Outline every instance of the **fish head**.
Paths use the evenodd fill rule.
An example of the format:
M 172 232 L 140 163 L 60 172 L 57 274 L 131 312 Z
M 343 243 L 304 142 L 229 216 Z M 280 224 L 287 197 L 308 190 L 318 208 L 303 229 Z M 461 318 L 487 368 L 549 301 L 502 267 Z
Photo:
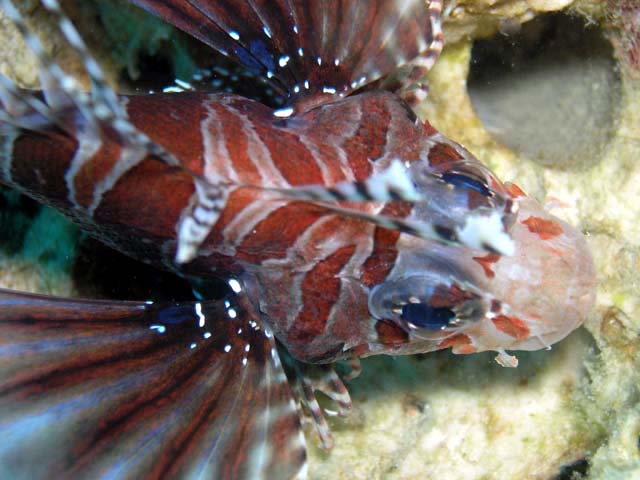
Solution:
M 501 361 L 514 366 L 514 359 L 505 354 L 505 350 L 534 350 L 546 348 L 564 338 L 584 322 L 594 302 L 596 280 L 592 257 L 583 233 L 548 212 L 541 204 L 513 184 L 503 184 L 485 167 L 476 161 L 458 161 L 453 164 L 439 164 L 440 189 L 433 190 L 433 170 L 423 174 L 429 187 L 429 201 L 415 206 L 409 218 L 413 221 L 446 224 L 459 236 L 469 221 L 473 218 L 479 248 L 438 243 L 403 234 L 398 238 L 395 263 L 384 280 L 370 289 L 368 305 L 371 318 L 369 352 L 398 354 L 427 352 L 451 347 L 454 353 L 464 354 L 491 350 L 499 352 Z M 491 239 L 501 230 L 491 223 L 498 219 L 509 241 Z M 506 253 L 493 250 L 492 245 L 505 245 Z

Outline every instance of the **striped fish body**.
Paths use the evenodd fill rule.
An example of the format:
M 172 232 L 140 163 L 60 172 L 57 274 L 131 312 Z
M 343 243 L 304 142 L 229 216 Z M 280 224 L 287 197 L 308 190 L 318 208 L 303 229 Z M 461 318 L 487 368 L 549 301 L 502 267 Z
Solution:
M 133 124 L 153 140 L 170 151 L 180 151 L 180 165 L 171 165 L 152 155 L 134 157 L 112 132 L 107 131 L 107 140 L 97 143 L 77 129 L 74 136 L 60 134 L 50 127 L 46 132 L 18 131 L 5 137 L 2 174 L 3 182 L 57 207 L 105 242 L 148 262 L 181 270 L 185 274 L 208 275 L 217 270 L 236 273 L 246 264 L 260 265 L 264 260 L 283 257 L 298 235 L 282 236 L 283 222 L 268 221 L 266 206 L 290 206 L 288 218 L 295 225 L 299 216 L 308 223 L 322 216 L 323 208 L 281 198 L 259 187 L 287 188 L 296 185 L 320 184 L 331 185 L 347 180 L 365 180 L 373 171 L 387 168 L 391 160 L 407 149 L 420 150 L 421 129 L 396 97 L 382 92 L 352 99 L 291 119 L 277 119 L 269 107 L 234 95 L 193 93 L 123 97 Z M 220 217 L 202 249 L 208 253 L 181 267 L 174 265 L 176 232 L 183 212 L 188 208 L 195 189 L 191 172 L 217 183 L 248 185 L 233 186 Z M 391 124 L 399 127 L 387 135 L 396 148 L 388 148 L 370 134 L 375 133 L 384 139 Z M 70 111 L 65 122 L 72 126 L 81 120 Z M 409 142 L 402 138 L 401 129 L 414 133 Z M 374 211 L 380 207 L 365 205 L 355 207 Z M 252 231 L 260 225 L 259 235 Z
M 198 8 L 178 0 L 162 2 L 137 0 L 138 4 L 169 20 L 232 59 L 285 95 L 287 107 L 278 109 L 232 94 L 189 93 L 111 98 L 107 88 L 92 93 L 97 99 L 87 106 L 82 99 L 57 99 L 55 90 L 45 94 L 63 107 L 52 113 L 29 101 L 15 120 L 4 124 L 3 181 L 59 208 L 100 239 L 130 255 L 190 277 L 232 275 L 240 277 L 256 307 L 287 349 L 299 360 L 325 362 L 383 352 L 406 353 L 451 347 L 460 352 L 545 347 L 564 336 L 582 321 L 592 302 L 593 267 L 581 234 L 549 214 L 514 186 L 506 187 L 469 152 L 418 120 L 399 95 L 383 91 L 355 92 L 363 83 L 374 82 L 418 55 L 418 72 L 430 65 L 442 46 L 439 22 L 440 2 L 410 2 L 399 9 L 382 0 L 373 11 L 357 2 L 344 12 L 356 22 L 351 30 L 311 4 L 247 4 L 247 25 L 237 22 L 230 4 L 200 1 Z M 372 181 L 398 165 L 407 185 L 387 191 L 387 185 Z M 524 295 L 512 296 L 512 289 L 527 290 L 542 271 L 556 283 L 535 282 L 537 294 L 554 300 L 540 303 Z M 330 207 L 326 197 L 299 196 L 311 187 L 334 190 L 333 200 L 353 200 Z M 411 202 L 372 201 L 384 198 L 372 185 L 390 198 L 407 199 L 406 189 L 415 196 Z M 560 304 L 578 305 L 570 316 L 558 315 Z M 373 18 L 376 27 L 364 37 L 355 37 L 353 31 L 366 32 Z M 94 66 L 87 64 L 95 85 L 101 85 Z M 98 115 L 111 104 L 109 122 Z M 396 30 L 405 43 L 401 46 L 391 40 Z M 67 35 L 79 50 L 84 49 L 75 35 Z M 71 28 L 61 20 L 63 33 Z
M 170 165 L 153 155 L 140 155 L 120 143 L 114 132 L 107 131 L 107 140 L 97 144 L 79 129 L 74 137 L 48 132 L 23 132 L 5 144 L 4 181 L 61 209 L 93 235 L 117 249 L 146 262 L 192 277 L 216 275 L 240 275 L 252 286 L 270 325 L 298 359 L 328 361 L 366 351 L 370 327 L 366 301 L 371 287 L 381 282 L 394 265 L 398 235 L 357 219 L 345 219 L 314 204 L 283 198 L 261 187 L 284 189 L 313 184 L 332 186 L 343 182 L 362 181 L 387 169 L 394 160 L 416 165 L 420 172 L 443 175 L 462 166 L 501 191 L 505 189 L 481 164 L 452 142 L 447 143 L 430 126 L 422 124 L 399 96 L 380 91 L 352 96 L 289 118 L 277 118 L 268 106 L 230 94 L 183 93 L 126 97 L 122 99 L 134 126 L 168 151 L 179 152 L 180 165 Z M 231 185 L 220 215 L 193 261 L 183 265 L 175 264 L 176 232 L 195 201 L 193 173 L 214 184 Z M 353 209 L 405 218 L 411 211 L 410 204 L 371 202 L 350 205 Z M 72 128 L 81 121 L 71 111 L 65 121 Z M 439 181 L 438 187 L 446 191 L 448 184 Z M 469 194 L 462 194 L 461 201 L 470 202 Z
M 468 353 L 481 349 L 500 349 L 507 339 L 489 340 L 486 347 L 466 334 L 430 331 L 413 341 L 401 322 L 388 320 L 402 312 L 404 303 L 447 293 L 443 309 L 471 309 L 474 323 L 480 318 L 500 318 L 499 332 L 516 332 L 508 342 L 539 348 L 566 334 L 568 329 L 525 326 L 527 311 L 506 316 L 501 310 L 518 311 L 508 292 L 517 285 L 510 272 L 531 268 L 530 276 L 520 274 L 523 287 L 542 270 L 566 271 L 568 276 L 579 270 L 577 292 L 563 298 L 566 289 L 551 288 L 556 300 L 533 315 L 547 315 L 563 299 L 580 306 L 566 323 L 577 326 L 591 302 L 592 264 L 580 235 L 526 199 L 516 187 L 507 188 L 463 148 L 440 135 L 431 126 L 418 121 L 403 100 L 388 92 L 369 92 L 339 100 L 287 118 L 279 118 L 265 105 L 231 94 L 191 93 L 124 97 L 128 116 L 137 129 L 168 151 L 180 152 L 180 163 L 174 166 L 153 155 L 133 155 L 115 137 L 95 149 L 79 130 L 75 138 L 55 133 L 23 132 L 5 143 L 4 179 L 12 185 L 63 210 L 97 238 L 132 256 L 191 278 L 230 274 L 241 277 L 268 324 L 295 358 L 316 363 L 386 351 L 428 351 L 449 347 Z M 382 172 L 398 159 L 407 167 L 418 187 L 423 177 L 426 203 L 413 206 L 405 202 L 369 202 L 348 204 L 353 211 L 443 224 L 457 215 L 484 209 L 499 212 L 501 222 L 511 227 L 511 235 L 524 228 L 518 259 L 421 241 L 358 218 L 346 218 L 316 203 L 295 200 L 278 195 L 278 191 L 313 184 L 331 186 L 350 181 L 360 182 Z M 193 215 L 197 201 L 195 175 L 212 184 L 229 186 L 222 207 L 193 261 L 182 264 L 174 262 L 178 233 L 185 216 Z M 372 291 L 385 292 L 383 285 L 395 285 L 394 275 L 407 276 L 407 262 L 412 270 L 433 272 L 428 280 L 413 278 L 419 288 L 403 288 L 392 306 L 378 311 Z M 538 249 L 558 252 L 568 244 L 572 249 L 543 262 L 527 263 Z M 521 213 L 513 231 L 514 204 L 533 207 L 532 214 Z M 476 327 L 478 338 L 486 337 L 484 327 Z M 505 276 L 496 276 L 494 269 L 504 268 Z M 72 111 L 66 122 L 74 124 Z

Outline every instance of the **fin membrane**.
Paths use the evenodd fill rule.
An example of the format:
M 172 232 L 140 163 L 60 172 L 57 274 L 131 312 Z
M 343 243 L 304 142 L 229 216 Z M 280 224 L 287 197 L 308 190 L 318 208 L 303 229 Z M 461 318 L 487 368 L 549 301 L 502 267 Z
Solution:
M 193 36 L 267 81 L 290 105 L 304 103 L 315 105 L 349 93 L 392 72 L 416 59 L 422 65 L 433 63 L 442 46 L 440 23 L 441 0 L 409 0 L 402 2 L 395 0 L 322 0 L 307 2 L 286 0 L 131 0 L 136 4 L 157 15 Z
M 271 334 L 263 328 L 245 296 L 220 301 L 155 305 L 150 303 L 118 302 L 64 299 L 0 290 L 0 436 L 0 477 L 16 479 L 63 478 L 287 478 L 304 473 L 306 450 L 298 413 Z

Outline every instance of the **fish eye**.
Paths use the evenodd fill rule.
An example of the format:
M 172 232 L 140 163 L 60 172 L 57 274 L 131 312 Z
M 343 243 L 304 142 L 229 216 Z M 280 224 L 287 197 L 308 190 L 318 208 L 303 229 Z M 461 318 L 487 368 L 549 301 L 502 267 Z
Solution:
M 419 275 L 400 274 L 399 278 L 390 279 L 375 286 L 369 294 L 368 309 L 375 319 L 385 319 L 393 322 L 407 332 L 413 332 L 422 339 L 439 337 L 443 331 L 459 330 L 482 319 L 486 312 L 487 304 L 480 291 L 473 287 L 472 280 L 463 270 L 456 269 L 455 265 L 442 259 L 429 259 L 425 256 L 413 257 L 413 264 L 417 266 L 419 260 L 421 271 Z
M 492 193 L 489 189 L 488 185 L 483 181 L 461 172 L 450 171 L 441 175 L 442 180 L 451 185 L 472 190 L 486 197 L 492 196 Z
M 445 328 L 456 318 L 456 314 L 449 308 L 445 307 L 434 307 L 430 306 L 425 303 L 408 303 L 402 306 L 400 316 L 402 320 L 413 326 L 430 330 L 440 330 Z

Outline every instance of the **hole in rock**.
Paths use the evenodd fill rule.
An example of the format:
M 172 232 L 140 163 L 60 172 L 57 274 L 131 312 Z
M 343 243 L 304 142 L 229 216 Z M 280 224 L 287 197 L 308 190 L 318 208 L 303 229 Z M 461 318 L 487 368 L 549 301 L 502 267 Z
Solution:
M 468 88 L 472 103 L 483 124 L 494 138 L 518 154 L 549 167 L 568 169 L 586 167 L 597 162 L 610 136 L 615 119 L 616 106 L 619 98 L 620 82 L 611 45 L 596 25 L 589 25 L 581 18 L 560 13 L 542 15 L 523 25 L 515 32 L 499 33 L 492 38 L 477 41 L 473 46 Z

